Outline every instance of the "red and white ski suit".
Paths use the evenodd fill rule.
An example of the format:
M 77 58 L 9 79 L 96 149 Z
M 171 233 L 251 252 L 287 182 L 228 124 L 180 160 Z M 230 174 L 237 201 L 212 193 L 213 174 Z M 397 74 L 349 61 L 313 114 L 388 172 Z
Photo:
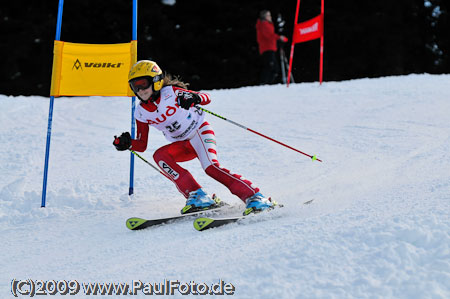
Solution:
M 159 98 L 153 103 L 140 103 L 135 110 L 137 129 L 136 139 L 132 140 L 132 150 L 142 152 L 147 149 L 149 126 L 152 126 L 163 132 L 167 140 L 173 142 L 156 150 L 153 156 L 154 160 L 170 180 L 174 182 L 179 191 L 187 198 L 190 192 L 201 188 L 189 171 L 181 167 L 178 163 L 198 158 L 204 170 L 208 175 L 224 185 L 234 194 L 244 201 L 259 191 L 250 181 L 220 166 L 217 155 L 217 150 L 215 134 L 210 124 L 204 120 L 205 113 L 193 107 L 187 110 L 178 106 L 176 98 L 179 92 L 193 92 L 174 86 L 166 86 L 161 89 Z M 202 99 L 200 105 L 208 105 L 211 101 L 207 93 L 196 92 Z

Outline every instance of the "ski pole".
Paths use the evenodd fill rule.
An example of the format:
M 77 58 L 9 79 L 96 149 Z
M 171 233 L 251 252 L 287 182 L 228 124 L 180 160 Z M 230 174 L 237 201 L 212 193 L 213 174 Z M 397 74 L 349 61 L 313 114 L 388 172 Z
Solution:
M 312 159 L 312 161 L 318 160 L 316 161 L 322 162 L 322 160 L 321 160 L 314 155 L 313 156 L 305 153 L 288 145 L 274 139 L 258 132 L 244 126 L 215 113 L 201 107 L 200 108 L 197 104 L 196 108 L 200 110 L 215 116 L 231 123 L 237 126 L 256 134 L 260 136 L 270 140 L 288 148 L 304 155 Z
M 129 148 L 130 152 L 131 152 L 142 160 L 156 170 L 163 175 L 167 177 L 168 177 L 167 175 L 158 168 L 151 163 L 149 162 L 144 158 L 140 155 L 134 151 L 130 149 Z

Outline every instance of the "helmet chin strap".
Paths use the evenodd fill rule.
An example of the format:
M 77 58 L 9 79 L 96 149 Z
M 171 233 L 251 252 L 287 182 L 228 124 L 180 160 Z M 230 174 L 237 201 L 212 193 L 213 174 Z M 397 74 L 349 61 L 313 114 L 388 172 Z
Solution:
M 149 99 L 152 103 L 156 101 L 159 97 L 160 95 L 160 91 L 156 91 L 156 92 L 154 91 L 150 97 Z

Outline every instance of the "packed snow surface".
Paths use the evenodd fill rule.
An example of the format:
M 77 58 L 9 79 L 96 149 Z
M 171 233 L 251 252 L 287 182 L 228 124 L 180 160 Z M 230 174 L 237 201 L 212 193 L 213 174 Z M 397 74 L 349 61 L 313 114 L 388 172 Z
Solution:
M 221 165 L 251 180 L 263 193 L 284 204 L 284 208 L 252 217 L 238 223 L 202 232 L 193 229 L 192 219 L 139 231 L 130 231 L 125 226 L 125 219 L 134 216 L 149 218 L 178 214 L 185 201 L 172 183 L 136 156 L 135 165 L 134 196 L 128 197 L 130 152 L 117 152 L 112 144 L 113 136 L 131 129 L 131 98 L 65 97 L 55 99 L 52 124 L 46 208 L 41 208 L 41 199 L 45 149 L 48 124 L 49 97 L 0 96 L 0 252 L 0 298 L 14 298 L 11 291 L 14 281 L 76 281 L 81 284 L 99 282 L 161 284 L 166 281 L 209 286 L 221 282 L 234 286 L 234 298 L 450 298 L 450 75 L 427 74 L 336 82 L 278 85 L 207 91 L 212 97 L 212 103 L 205 108 L 320 159 L 321 163 L 211 115 L 206 118 L 215 129 Z M 205 174 L 198 160 L 182 163 L 209 193 L 214 193 L 233 206 L 231 214 L 241 214 L 245 205 L 224 187 Z M 152 152 L 167 143 L 160 132 L 151 129 L 147 151 L 141 155 L 152 163 Z M 86 296 L 82 285 L 76 296 Z M 134 297 L 146 297 L 139 290 Z M 178 290 L 173 297 L 182 297 Z

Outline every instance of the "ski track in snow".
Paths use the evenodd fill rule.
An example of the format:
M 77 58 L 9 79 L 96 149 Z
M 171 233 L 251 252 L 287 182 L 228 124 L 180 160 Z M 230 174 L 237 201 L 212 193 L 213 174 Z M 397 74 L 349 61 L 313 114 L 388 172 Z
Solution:
M 81 97 L 55 99 L 46 208 L 40 208 L 49 98 L 34 96 L 0 97 L 0 195 L 1 251 L 0 298 L 11 298 L 11 279 L 58 280 L 76 280 L 80 282 L 129 282 L 136 280 L 159 283 L 166 279 L 211 284 L 222 280 L 236 286 L 235 298 L 450 298 L 450 75 L 429 75 L 425 74 L 338 82 L 292 84 L 289 88 L 280 85 L 209 91 L 213 100 L 208 109 L 323 160 L 319 163 L 215 117 L 206 115 L 216 132 L 220 161 L 223 166 L 252 180 L 265 194 L 283 203 L 286 207 L 219 228 L 198 232 L 192 227 L 192 219 L 139 231 L 128 231 L 124 220 L 133 216 L 148 218 L 178 214 L 185 201 L 171 182 L 135 157 L 135 196 L 128 196 L 130 154 L 116 151 L 112 145 L 113 136 L 130 129 L 130 99 L 124 98 Z M 210 193 L 216 193 L 240 213 L 245 206 L 225 188 L 204 174 L 198 160 L 182 163 Z M 141 155 L 152 162 L 152 153 L 167 142 L 153 127 L 150 131 L 148 150 Z M 302 203 L 312 199 L 314 203 L 307 205 Z

